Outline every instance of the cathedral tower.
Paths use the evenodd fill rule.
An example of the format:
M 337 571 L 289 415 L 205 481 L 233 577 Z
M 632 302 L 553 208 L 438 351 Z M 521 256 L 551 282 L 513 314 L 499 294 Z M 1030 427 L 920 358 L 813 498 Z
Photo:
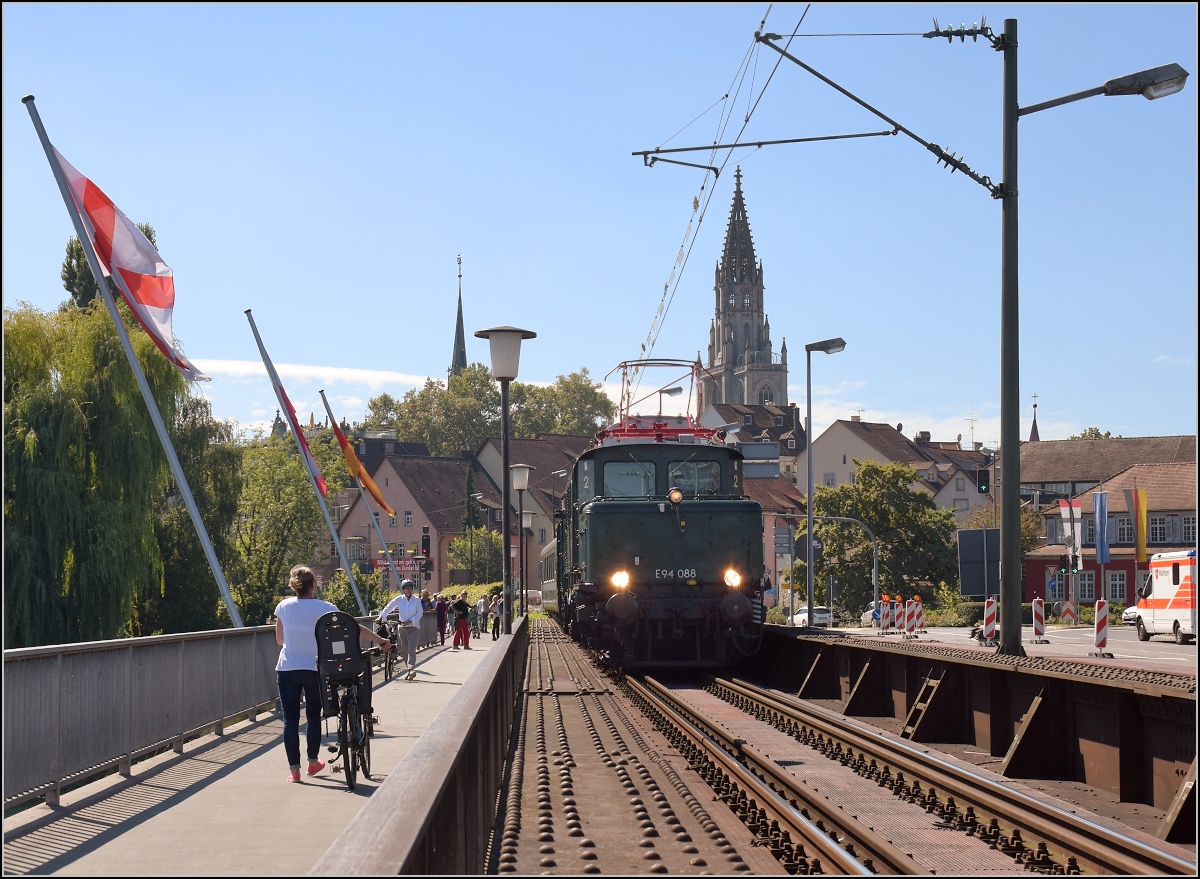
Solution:
M 756 257 L 741 186 L 741 173 L 739 167 L 735 174 L 735 189 L 722 256 L 715 269 L 715 315 L 710 326 L 707 367 L 713 378 L 703 377 L 703 405 L 725 403 L 730 404 L 787 406 L 787 353 L 785 340 L 778 356 L 773 355 L 769 323 L 763 304 L 764 285 L 762 264 Z

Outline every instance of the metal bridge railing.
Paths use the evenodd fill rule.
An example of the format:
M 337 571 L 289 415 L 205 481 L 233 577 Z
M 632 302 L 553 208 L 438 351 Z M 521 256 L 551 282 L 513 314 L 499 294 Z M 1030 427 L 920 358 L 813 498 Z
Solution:
M 393 772 L 380 786 L 310 872 L 319 875 L 393 875 L 397 874 L 474 875 L 482 873 L 489 837 L 495 823 L 498 795 L 504 776 L 517 703 L 522 691 L 529 640 L 528 616 L 515 621 L 512 636 L 503 636 L 403 759 L 404 766 L 420 766 L 420 772 Z
M 243 716 L 255 721 L 259 712 L 275 708 L 278 697 L 275 667 L 279 653 L 273 625 L 182 634 L 4 650 L 3 788 L 5 809 L 39 797 L 56 806 L 63 787 L 115 770 L 129 776 L 134 761 L 169 747 L 182 754 L 185 742 L 207 732 L 222 733 L 226 723 Z M 436 614 L 429 610 L 423 617 L 419 647 L 437 644 Z

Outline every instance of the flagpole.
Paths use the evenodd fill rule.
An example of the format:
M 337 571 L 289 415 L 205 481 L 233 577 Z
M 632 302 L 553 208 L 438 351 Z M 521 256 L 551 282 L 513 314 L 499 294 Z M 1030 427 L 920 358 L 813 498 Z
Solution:
M 306 462 L 304 467 L 344 569 L 347 574 L 348 580 L 362 615 L 367 616 L 368 612 L 357 586 L 352 569 L 345 556 L 342 545 L 314 476 Z M 266 351 L 249 308 L 245 311 L 274 391 L 281 408 L 288 417 L 290 427 L 293 432 L 298 451 L 303 458 L 303 451 L 298 433 L 299 428 L 296 424 L 282 393 L 280 380 Z
M 367 494 L 360 479 L 355 478 L 360 496 L 368 513 L 369 518 L 380 540 L 382 548 L 398 589 L 402 580 L 397 570 L 378 522 L 376 515 L 371 512 L 370 506 L 367 502 Z M 322 388 L 319 392 L 331 422 L 335 420 Z
M 167 458 L 173 476 L 183 498 L 230 617 L 235 627 L 243 627 L 243 623 L 233 599 L 190 489 L 141 366 L 132 348 L 132 344 L 108 286 L 107 279 L 94 252 L 91 241 L 67 184 L 61 167 L 56 159 L 34 102 L 34 96 L 28 95 L 22 99 L 26 106 L 63 198 L 92 273 L 109 312 Z

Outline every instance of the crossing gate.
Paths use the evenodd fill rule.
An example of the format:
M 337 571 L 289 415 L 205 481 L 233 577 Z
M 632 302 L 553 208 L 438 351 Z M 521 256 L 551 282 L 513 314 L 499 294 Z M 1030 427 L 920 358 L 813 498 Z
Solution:
M 1044 600 L 1040 598 L 1034 598 L 1032 602 L 1033 626 L 1033 643 L 1045 644 L 1050 643 L 1045 636 L 1045 615 Z
M 1113 658 L 1113 654 L 1106 651 L 1107 646 L 1108 628 L 1107 624 L 1108 618 L 1108 603 L 1104 598 L 1096 599 L 1095 607 L 1094 642 L 1096 650 L 1088 655 L 1098 657 Z

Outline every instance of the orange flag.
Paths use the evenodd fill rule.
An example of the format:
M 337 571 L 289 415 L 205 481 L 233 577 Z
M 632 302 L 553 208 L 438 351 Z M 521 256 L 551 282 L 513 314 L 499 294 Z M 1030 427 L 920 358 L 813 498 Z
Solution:
M 334 431 L 351 475 L 359 480 L 362 485 L 371 495 L 382 509 L 387 512 L 389 516 L 395 516 L 395 510 L 386 503 L 379 488 L 367 473 L 365 468 L 358 459 L 350 443 L 339 427 L 336 421 L 331 418 Z

